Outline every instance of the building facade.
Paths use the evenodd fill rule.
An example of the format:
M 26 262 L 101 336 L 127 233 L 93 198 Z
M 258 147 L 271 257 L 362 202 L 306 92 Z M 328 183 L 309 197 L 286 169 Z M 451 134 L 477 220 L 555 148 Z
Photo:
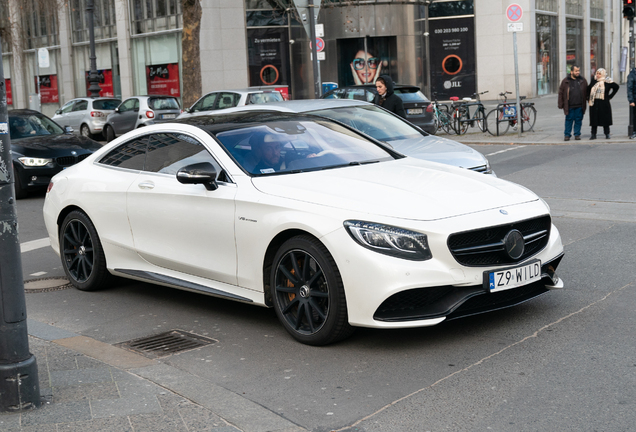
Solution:
M 322 51 L 318 54 L 320 81 L 346 85 L 372 82 L 382 73 L 390 74 L 397 82 L 419 85 L 427 95 L 443 100 L 453 96 L 465 97 L 477 92 L 489 91 L 491 97 L 505 90 L 515 91 L 513 34 L 508 29 L 507 9 L 513 2 L 520 7 L 519 16 L 510 17 L 524 28 L 517 33 L 517 45 L 520 94 L 532 97 L 556 93 L 560 82 L 573 64 L 579 64 L 586 79 L 599 67 L 604 67 L 619 82 L 625 77 L 627 35 L 620 4 L 610 0 L 388 0 L 354 1 L 323 0 L 318 17 L 325 32 L 318 44 Z M 310 45 L 305 26 L 307 16 L 301 16 L 291 0 L 201 0 L 202 10 L 200 46 L 203 94 L 212 90 L 270 85 L 284 87 L 294 99 L 314 98 L 314 80 Z M 9 108 L 36 107 L 39 92 L 42 112 L 50 115 L 69 99 L 87 95 L 89 63 L 89 40 L 86 13 L 87 0 L 0 0 L 3 60 Z M 181 98 L 182 86 L 181 39 L 183 26 L 180 0 L 94 0 L 94 12 L 97 67 L 102 95 L 123 98 L 133 95 L 167 94 Z M 42 51 L 46 51 L 48 62 L 42 63 Z

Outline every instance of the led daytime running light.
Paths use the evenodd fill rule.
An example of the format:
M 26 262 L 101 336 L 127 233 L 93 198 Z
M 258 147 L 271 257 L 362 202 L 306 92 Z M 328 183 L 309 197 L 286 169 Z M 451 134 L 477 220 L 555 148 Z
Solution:
M 43 158 L 23 157 L 19 158 L 19 159 L 22 164 L 26 166 L 33 167 L 45 166 L 53 161 L 51 160 L 53 159 Z
M 428 246 L 427 235 L 420 233 L 396 227 L 374 223 L 361 221 L 345 221 L 344 226 L 355 241 L 367 248 L 380 253 L 405 259 L 421 261 L 431 259 L 432 255 Z

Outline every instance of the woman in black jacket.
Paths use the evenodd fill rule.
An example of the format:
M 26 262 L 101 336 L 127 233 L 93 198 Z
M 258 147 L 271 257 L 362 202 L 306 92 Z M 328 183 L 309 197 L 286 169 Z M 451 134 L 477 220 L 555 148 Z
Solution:
M 597 131 L 598 126 L 602 126 L 607 139 L 610 139 L 610 127 L 613 123 L 611 106 L 610 101 L 619 89 L 619 85 L 615 83 L 608 77 L 605 69 L 601 68 L 596 71 L 595 77 L 591 81 L 588 87 L 588 101 L 590 108 L 589 114 L 591 130 L 591 140 L 596 139 Z
M 392 79 L 387 75 L 381 75 L 376 81 L 376 88 L 378 92 L 374 99 L 374 103 L 406 119 L 406 115 L 402 100 L 394 92 Z

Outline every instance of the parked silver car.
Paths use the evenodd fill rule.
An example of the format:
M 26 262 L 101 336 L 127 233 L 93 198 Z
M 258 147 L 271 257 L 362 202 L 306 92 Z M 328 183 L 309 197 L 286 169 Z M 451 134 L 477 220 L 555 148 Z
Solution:
M 235 107 L 256 104 L 262 104 L 274 102 L 283 102 L 284 98 L 279 91 L 275 90 L 243 89 L 237 90 L 224 90 L 211 92 L 203 96 L 189 108 L 182 113 L 179 118 L 189 117 L 195 115 L 213 114 L 223 112 L 223 110 Z
M 256 110 L 271 110 L 283 112 L 312 114 L 329 118 L 338 121 L 364 133 L 372 138 L 386 143 L 401 153 L 412 157 L 459 167 L 486 174 L 495 175 L 486 157 L 479 152 L 459 142 L 429 134 L 419 127 L 400 117 L 374 104 L 362 101 L 337 99 L 315 99 L 313 100 L 298 100 L 254 106 L 248 106 L 235 108 L 229 111 Z
M 170 96 L 158 96 L 135 96 L 125 100 L 107 117 L 104 132 L 107 141 L 110 142 L 118 136 L 136 128 L 162 122 L 173 120 L 178 117 L 181 112 L 178 100 L 174 97 Z
M 113 112 L 121 102 L 121 99 L 111 98 L 90 98 L 77 98 L 68 102 L 56 111 L 52 119 L 62 126 L 68 126 L 72 127 L 74 131 L 88 138 L 99 139 L 101 137 L 106 120 L 109 114 Z

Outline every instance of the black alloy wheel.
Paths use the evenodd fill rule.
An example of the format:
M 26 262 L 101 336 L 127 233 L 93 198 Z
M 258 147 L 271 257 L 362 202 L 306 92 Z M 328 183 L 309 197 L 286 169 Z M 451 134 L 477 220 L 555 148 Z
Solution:
M 270 281 L 275 310 L 285 328 L 296 340 L 309 345 L 324 345 L 341 340 L 351 335 L 355 329 L 349 325 L 343 284 L 335 262 L 325 247 L 315 238 L 308 236 L 297 236 L 284 243 L 275 256 Z
M 86 291 L 94 291 L 103 288 L 113 280 L 106 267 L 106 259 L 98 236 L 94 226 L 86 214 L 80 211 L 73 211 L 66 216 L 60 230 L 60 246 L 61 258 L 64 270 L 69 280 L 76 288 Z

